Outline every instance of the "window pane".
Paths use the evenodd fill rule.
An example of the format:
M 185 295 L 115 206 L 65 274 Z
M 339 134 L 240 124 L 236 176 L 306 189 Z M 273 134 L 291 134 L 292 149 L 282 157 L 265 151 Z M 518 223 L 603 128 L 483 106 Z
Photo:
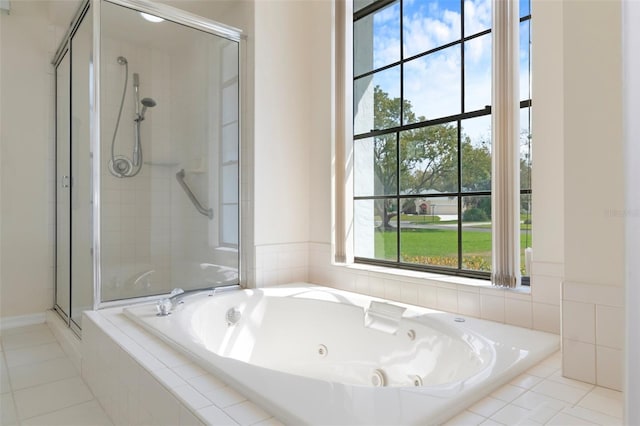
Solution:
M 408 58 L 460 39 L 461 33 L 461 25 L 460 0 L 451 0 L 423 1 L 404 1 L 403 6 L 403 40 L 404 58 Z
M 364 258 L 397 261 L 397 207 L 395 199 L 383 199 L 381 200 L 355 200 L 354 205 L 354 252 L 355 256 Z
M 521 194 L 520 199 L 520 226 L 521 230 L 520 241 L 521 267 L 521 272 L 523 276 L 529 276 L 531 268 L 530 261 L 530 254 L 528 254 L 526 249 L 532 247 L 532 238 L 531 203 L 532 199 L 531 194 Z
M 403 213 L 401 217 L 401 233 L 400 237 L 401 261 L 408 263 L 454 268 L 458 268 L 458 240 L 457 221 L 458 197 L 426 197 L 403 200 Z
M 384 129 L 400 125 L 400 67 L 395 67 L 366 77 L 356 79 L 354 83 L 354 134 L 368 133 L 374 129 Z
M 406 101 L 404 119 L 405 124 L 444 117 L 461 113 L 461 49 L 460 44 L 405 63 L 404 69 L 404 97 Z
M 465 36 L 470 36 L 486 30 L 491 29 L 492 23 L 492 13 L 491 0 L 467 0 L 464 2 L 465 20 Z
M 400 4 L 396 2 L 384 8 L 355 22 L 354 27 L 354 75 L 357 76 L 400 60 Z
M 529 20 L 520 23 L 520 45 L 519 49 L 520 71 L 520 100 L 526 100 L 531 99 L 531 82 L 530 78 L 531 62 L 530 24 Z
M 527 16 L 531 14 L 531 0 L 519 0 L 519 13 L 520 17 L 522 17 Z
M 492 79 L 491 75 L 492 69 L 492 43 L 491 34 L 487 34 L 464 43 L 465 55 L 465 111 L 473 111 L 482 109 L 491 104 L 492 88 Z
M 391 134 L 378 137 L 358 140 L 354 141 L 354 196 L 387 195 L 394 195 L 397 191 L 397 165 L 396 134 Z
M 520 189 L 531 189 L 532 152 L 531 121 L 531 108 L 522 108 L 520 111 Z
M 400 148 L 401 154 L 400 175 L 401 195 L 412 194 L 430 194 L 457 191 L 458 151 L 457 147 L 458 135 L 457 125 L 453 123 L 443 124 L 404 131 L 400 133 Z
M 492 242 L 491 225 L 491 196 L 468 196 L 463 198 L 462 235 L 462 265 L 463 269 L 487 272 L 491 270 Z
M 491 170 L 492 166 L 491 157 L 491 116 L 487 115 L 462 121 L 461 162 L 461 176 L 462 180 L 461 185 L 463 192 L 478 191 L 491 191 Z

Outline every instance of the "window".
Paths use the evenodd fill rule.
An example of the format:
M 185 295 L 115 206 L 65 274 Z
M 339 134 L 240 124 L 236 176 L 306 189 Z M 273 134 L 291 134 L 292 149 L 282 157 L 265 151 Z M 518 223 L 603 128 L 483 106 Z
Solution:
M 353 191 L 354 254 L 356 262 L 382 264 L 391 266 L 489 278 L 492 264 L 491 175 L 491 143 L 492 19 L 491 0 L 359 0 L 355 0 L 353 20 Z M 522 267 L 526 265 L 524 248 L 531 245 L 531 229 L 530 44 L 530 0 L 520 0 L 520 76 L 521 138 L 520 154 Z

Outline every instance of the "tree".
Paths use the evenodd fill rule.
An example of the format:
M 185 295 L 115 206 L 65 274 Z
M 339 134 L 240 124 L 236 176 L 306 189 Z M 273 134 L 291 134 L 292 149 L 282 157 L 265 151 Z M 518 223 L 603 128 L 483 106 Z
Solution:
M 441 192 L 456 192 L 458 188 L 458 129 L 456 124 L 447 123 L 407 130 L 374 137 L 373 146 L 375 182 L 374 186 L 375 194 L 420 194 L 430 190 Z M 462 173 L 462 188 L 470 190 L 490 189 L 490 179 L 491 161 L 489 143 L 485 142 L 478 147 L 474 146 L 469 137 L 463 136 L 461 144 L 463 166 Z M 402 104 L 402 114 L 405 119 L 401 124 L 401 98 L 392 98 L 377 85 L 374 89 L 374 129 L 385 129 L 426 121 L 424 116 L 416 116 L 409 101 L 404 100 Z M 408 200 L 404 206 L 397 206 L 393 199 L 375 201 L 376 213 L 382 220 L 381 229 L 394 229 L 389 222 L 398 215 L 398 207 L 401 211 L 414 210 L 409 208 L 408 203 L 413 204 L 413 200 Z

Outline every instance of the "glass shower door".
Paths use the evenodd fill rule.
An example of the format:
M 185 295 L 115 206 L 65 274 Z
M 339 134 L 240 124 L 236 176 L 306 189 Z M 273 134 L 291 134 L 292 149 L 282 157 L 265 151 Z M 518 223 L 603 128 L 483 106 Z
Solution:
M 238 178 L 239 122 L 238 43 L 207 32 L 169 21 L 150 22 L 140 12 L 104 1 L 101 7 L 101 184 L 101 301 L 109 301 L 167 293 L 174 288 L 189 290 L 239 283 L 239 215 Z
M 57 310 L 77 332 L 81 328 L 82 311 L 93 308 L 93 282 L 91 224 L 91 197 L 90 112 L 89 98 L 90 82 L 90 71 L 92 48 L 92 21 L 85 15 L 68 42 L 66 52 L 56 66 L 56 271 L 55 305 Z

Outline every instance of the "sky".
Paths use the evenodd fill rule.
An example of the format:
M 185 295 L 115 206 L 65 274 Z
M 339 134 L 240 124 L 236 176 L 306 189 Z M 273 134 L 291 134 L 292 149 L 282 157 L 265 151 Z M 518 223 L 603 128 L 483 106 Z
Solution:
M 456 45 L 404 64 L 404 98 L 410 101 L 416 114 L 431 119 L 460 113 L 462 58 L 461 45 Z M 403 56 L 407 58 L 425 51 L 444 45 L 460 38 L 462 29 L 460 0 L 403 0 Z M 480 109 L 491 103 L 491 33 L 465 43 L 465 112 Z M 400 6 L 398 1 L 373 15 L 373 70 L 400 60 Z M 491 28 L 491 0 L 464 0 L 465 20 L 464 25 L 465 37 Z M 521 99 L 530 99 L 528 68 L 528 22 L 521 23 L 520 52 L 521 79 L 520 83 Z M 396 66 L 374 75 L 374 85 L 378 85 L 393 97 L 400 97 L 400 67 Z M 490 133 L 490 120 L 483 118 L 463 121 L 463 131 L 477 141 L 489 139 Z M 529 14 L 529 0 L 520 0 L 520 16 Z M 359 64 L 355 64 L 355 75 L 371 70 Z M 358 21 L 355 25 L 372 25 L 370 21 Z

